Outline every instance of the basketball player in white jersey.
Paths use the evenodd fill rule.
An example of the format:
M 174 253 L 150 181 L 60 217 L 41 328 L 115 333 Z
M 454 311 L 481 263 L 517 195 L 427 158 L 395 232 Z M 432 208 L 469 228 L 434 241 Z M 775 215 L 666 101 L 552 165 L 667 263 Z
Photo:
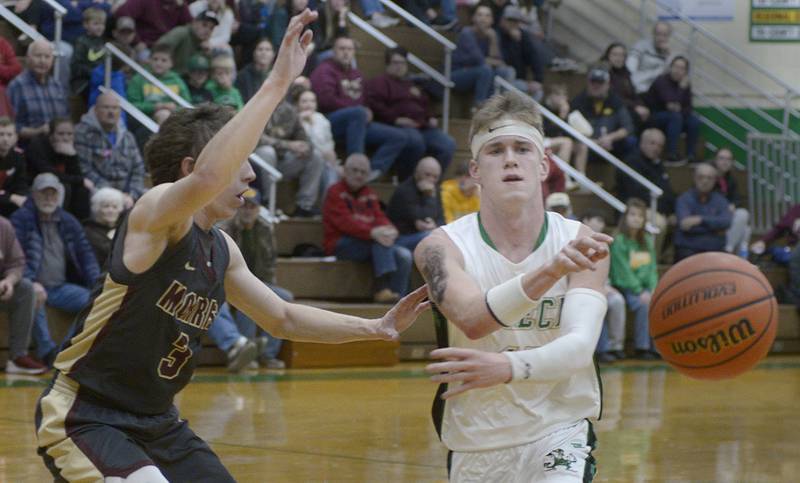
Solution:
M 433 381 L 442 383 L 434 405 L 434 419 L 442 441 L 451 451 L 448 463 L 451 482 L 566 482 L 591 480 L 595 470 L 592 455 L 594 439 L 589 419 L 599 417 L 601 406 L 600 381 L 592 358 L 606 309 L 604 286 L 608 272 L 608 246 L 612 238 L 543 208 L 541 182 L 548 173 L 539 111 L 531 99 L 512 93 L 493 96 L 474 116 L 470 135 L 471 149 L 470 174 L 481 187 L 481 210 L 436 230 L 417 247 L 414 258 L 428 284 L 430 296 L 437 309 L 437 335 L 443 348 L 433 352 L 431 357 L 445 360 L 428 366 Z

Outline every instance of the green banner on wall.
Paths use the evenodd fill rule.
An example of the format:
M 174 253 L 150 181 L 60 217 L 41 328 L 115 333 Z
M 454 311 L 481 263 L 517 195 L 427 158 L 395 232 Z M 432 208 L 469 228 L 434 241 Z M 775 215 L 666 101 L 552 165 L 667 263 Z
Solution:
M 755 42 L 800 42 L 800 0 L 751 0 L 750 25 L 750 41 Z

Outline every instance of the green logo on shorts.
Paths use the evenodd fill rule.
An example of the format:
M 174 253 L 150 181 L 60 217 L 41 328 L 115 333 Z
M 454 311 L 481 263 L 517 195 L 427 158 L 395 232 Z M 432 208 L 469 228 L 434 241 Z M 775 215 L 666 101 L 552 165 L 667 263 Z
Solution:
M 574 472 L 571 465 L 577 462 L 576 457 L 572 454 L 566 454 L 562 449 L 558 448 L 547 454 L 544 458 L 545 459 L 544 464 L 545 471 L 554 471 L 561 465 L 565 470 Z

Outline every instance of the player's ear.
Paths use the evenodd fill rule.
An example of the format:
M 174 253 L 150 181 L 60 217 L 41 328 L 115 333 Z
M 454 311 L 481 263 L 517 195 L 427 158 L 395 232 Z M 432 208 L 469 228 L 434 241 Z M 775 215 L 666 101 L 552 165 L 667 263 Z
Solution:
M 474 159 L 470 159 L 469 163 L 468 164 L 468 172 L 470 176 L 474 179 L 479 182 L 480 181 L 479 168 L 477 161 Z
M 539 172 L 541 180 L 545 180 L 549 174 L 550 168 L 550 160 L 551 152 L 547 149 L 539 165 Z
M 180 169 L 180 178 L 187 176 L 193 171 L 195 163 L 195 159 L 187 156 L 181 160 Z

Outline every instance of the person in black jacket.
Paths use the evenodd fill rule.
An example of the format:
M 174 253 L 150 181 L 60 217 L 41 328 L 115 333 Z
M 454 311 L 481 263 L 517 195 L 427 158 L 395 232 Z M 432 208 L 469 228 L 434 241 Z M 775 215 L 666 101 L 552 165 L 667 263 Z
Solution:
M 638 150 L 628 155 L 625 159 L 625 163 L 635 171 L 663 190 L 663 194 L 658 199 L 656 218 L 656 226 L 660 231 L 655 240 L 656 255 L 660 254 L 665 240 L 667 227 L 675 225 L 675 194 L 670 182 L 669 176 L 661 159 L 665 141 L 665 136 L 660 130 L 653 128 L 645 130 L 642 134 Z M 618 170 L 616 177 L 616 185 L 619 199 L 625 203 L 632 198 L 638 198 L 644 200 L 648 205 L 651 198 L 650 191 L 644 186 L 634 180 L 629 176 Z
M 275 57 L 275 51 L 273 45 L 268 38 L 262 38 L 256 44 L 253 54 L 253 60 L 238 72 L 235 83 L 236 87 L 240 92 L 245 103 L 256 93 L 263 83 L 270 71 Z
M 439 226 L 444 224 L 443 210 L 438 191 L 438 182 L 441 175 L 441 168 L 438 161 L 432 157 L 425 157 L 418 162 L 413 175 L 398 186 L 391 199 L 387 211 L 387 215 L 399 232 L 396 243 L 413 252 L 416 245 L 434 229 Z
M 26 152 L 29 183 L 40 173 L 54 173 L 65 188 L 64 208 L 80 220 L 88 218 L 90 213 L 89 207 L 90 192 L 94 189 L 94 183 L 83 175 L 74 145 L 74 138 L 75 128 L 70 118 L 55 118 L 49 124 L 49 135 L 40 135 L 31 142 Z
M 120 221 L 120 216 L 124 210 L 124 193 L 114 188 L 106 187 L 96 190 L 91 199 L 91 217 L 82 223 L 86 236 L 93 250 L 100 268 L 105 273 L 108 269 L 109 256 L 111 252 L 113 238 Z
M 717 150 L 712 164 L 717 168 L 718 178 L 715 189 L 727 198 L 733 217 L 730 228 L 726 231 L 726 239 L 725 250 L 730 253 L 735 253 L 745 258 L 749 255 L 748 246 L 752 231 L 749 225 L 749 211 L 743 207 L 744 204 L 738 189 L 738 184 L 732 171 L 734 160 L 734 155 L 731 149 L 727 147 L 722 147 Z
M 8 217 L 18 209 L 26 200 L 29 188 L 26 176 L 25 163 L 22 150 L 17 145 L 18 138 L 16 128 L 12 120 L 6 117 L 0 117 L 0 215 Z

